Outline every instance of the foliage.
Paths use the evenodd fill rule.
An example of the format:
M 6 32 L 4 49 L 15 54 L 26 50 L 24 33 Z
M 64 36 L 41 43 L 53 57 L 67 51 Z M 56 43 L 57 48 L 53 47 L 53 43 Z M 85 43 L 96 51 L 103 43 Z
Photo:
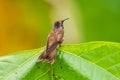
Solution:
M 43 48 L 31 50 L 21 51 L 22 52 L 17 52 L 13 54 L 6 56 L 0 58 L 0 80 L 119 80 L 120 78 L 120 45 L 119 43 L 107 42 L 90 42 L 88 43 L 77 44 L 67 45 L 62 45 L 62 47 L 58 48 L 57 53 L 56 60 L 54 64 L 51 64 L 43 62 L 36 62 L 37 59 L 40 54 L 43 50 Z

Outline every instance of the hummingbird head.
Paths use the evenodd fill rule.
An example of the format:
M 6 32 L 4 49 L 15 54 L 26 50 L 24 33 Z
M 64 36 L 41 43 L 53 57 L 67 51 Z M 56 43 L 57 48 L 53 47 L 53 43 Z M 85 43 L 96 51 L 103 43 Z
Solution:
M 69 19 L 70 18 L 66 18 L 66 19 L 55 22 L 54 27 L 56 28 L 60 28 L 60 27 L 64 28 L 63 25 L 63 23 L 64 21 Z

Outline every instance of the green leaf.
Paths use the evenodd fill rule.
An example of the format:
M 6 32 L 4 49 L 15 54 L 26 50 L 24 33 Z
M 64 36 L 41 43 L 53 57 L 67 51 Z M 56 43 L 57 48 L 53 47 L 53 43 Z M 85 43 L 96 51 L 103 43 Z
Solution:
M 18 52 L 17 53 L 6 56 L 0 58 L 0 80 L 120 80 L 120 45 L 119 43 L 107 42 L 91 42 L 87 43 L 78 44 L 66 45 L 62 45 L 62 47 L 58 48 L 57 53 L 56 59 L 54 64 L 50 64 L 45 62 L 36 62 L 37 59 L 43 50 L 43 48 Z

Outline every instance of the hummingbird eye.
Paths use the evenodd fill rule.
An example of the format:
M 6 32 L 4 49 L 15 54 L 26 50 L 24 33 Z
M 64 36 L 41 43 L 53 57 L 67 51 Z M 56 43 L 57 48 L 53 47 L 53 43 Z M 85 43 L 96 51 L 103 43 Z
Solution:
M 60 23 L 58 22 L 55 23 L 55 28 L 59 28 L 60 27 Z

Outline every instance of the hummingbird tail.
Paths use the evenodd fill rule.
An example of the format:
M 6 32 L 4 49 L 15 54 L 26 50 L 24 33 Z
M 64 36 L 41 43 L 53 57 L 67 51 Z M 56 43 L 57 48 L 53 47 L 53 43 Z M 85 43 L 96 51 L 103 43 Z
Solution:
M 38 58 L 37 62 L 44 61 L 46 57 L 46 51 L 43 51 L 39 57 Z
M 43 61 L 48 62 L 52 64 L 53 64 L 55 59 L 56 53 L 56 49 L 54 50 L 50 53 L 46 55 L 46 51 L 43 51 L 43 52 L 39 57 L 37 61 L 38 62 L 42 61 L 45 62 Z
M 54 50 L 49 54 L 47 56 L 45 60 L 45 61 L 50 63 L 53 64 L 56 56 L 56 49 Z

